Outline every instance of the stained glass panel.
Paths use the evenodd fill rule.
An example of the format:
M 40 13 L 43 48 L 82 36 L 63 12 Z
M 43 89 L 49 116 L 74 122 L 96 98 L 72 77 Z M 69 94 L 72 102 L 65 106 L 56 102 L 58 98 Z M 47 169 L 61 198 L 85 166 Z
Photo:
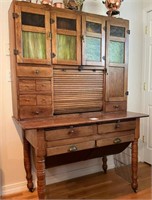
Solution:
M 42 59 L 46 59 L 46 37 L 44 33 L 40 33 L 30 32 L 23 31 L 22 34 L 22 41 L 23 53 L 23 57 L 26 58 Z
M 58 34 L 57 37 L 57 59 L 60 60 L 76 60 L 76 38 L 75 36 L 71 36 Z
M 99 62 L 101 61 L 101 44 L 102 46 L 101 42 L 101 39 L 99 38 L 90 37 L 86 37 L 86 60 L 90 61 L 94 61 Z
M 124 57 L 125 53 L 125 44 L 124 42 L 110 41 L 109 50 L 109 62 L 112 63 L 124 63 L 125 55 Z
M 123 27 L 114 26 L 110 26 L 110 36 L 120 37 L 124 38 L 125 36 L 125 28 Z
M 101 33 L 102 31 L 102 25 L 98 23 L 90 22 L 87 21 L 86 24 L 86 30 L 89 32 L 97 33 Z

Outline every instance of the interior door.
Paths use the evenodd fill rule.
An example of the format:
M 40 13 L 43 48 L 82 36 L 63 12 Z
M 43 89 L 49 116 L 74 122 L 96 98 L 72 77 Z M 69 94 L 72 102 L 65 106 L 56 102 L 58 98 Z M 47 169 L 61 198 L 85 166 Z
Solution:
M 144 133 L 144 161 L 148 163 L 152 164 L 152 11 L 147 13 L 147 32 L 146 37 L 145 54 L 146 52 L 145 61 L 145 75 L 144 79 L 145 79 L 144 85 L 145 89 L 144 102 L 144 110 L 148 115 L 149 113 L 149 118 L 146 118 L 145 120 Z

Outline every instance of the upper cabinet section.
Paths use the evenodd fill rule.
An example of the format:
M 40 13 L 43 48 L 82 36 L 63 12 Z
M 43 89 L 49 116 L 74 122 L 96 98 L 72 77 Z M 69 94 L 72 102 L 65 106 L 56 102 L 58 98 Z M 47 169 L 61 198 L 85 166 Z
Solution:
M 104 66 L 105 64 L 105 22 L 104 17 L 88 15 L 88 14 L 82 16 L 82 57 L 82 64 L 85 65 L 89 65 Z
M 52 11 L 54 12 L 51 12 L 51 16 L 52 34 L 52 63 L 55 64 L 63 64 L 76 65 L 80 65 L 81 63 L 81 17 L 79 14 L 73 13 L 57 12 Z
M 14 16 L 15 20 L 16 36 L 16 48 L 14 52 L 17 56 L 17 62 L 20 63 L 31 63 L 46 64 L 50 64 L 50 52 L 51 54 L 50 45 L 50 23 L 49 18 L 50 20 L 50 15 L 48 11 L 45 11 L 41 9 L 36 9 L 28 7 L 20 6 L 15 5 L 15 12 Z

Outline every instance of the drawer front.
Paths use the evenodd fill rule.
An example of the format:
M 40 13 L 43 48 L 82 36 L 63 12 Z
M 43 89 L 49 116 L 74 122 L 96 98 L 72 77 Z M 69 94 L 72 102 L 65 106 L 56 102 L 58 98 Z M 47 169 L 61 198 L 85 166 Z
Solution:
M 51 107 L 33 106 L 21 106 L 20 109 L 20 119 L 36 118 L 43 117 L 48 117 L 52 116 L 52 109 Z
M 36 91 L 43 92 L 47 91 L 51 92 L 52 91 L 51 84 L 51 80 L 36 80 Z
M 97 126 L 95 125 L 92 125 L 88 126 L 72 126 L 64 128 L 58 129 L 48 130 L 45 132 L 46 140 L 51 141 L 55 140 L 68 138 L 81 137 L 86 136 L 93 135 L 97 133 Z
M 119 121 L 121 122 L 117 121 L 112 123 L 100 124 L 98 126 L 98 134 L 102 134 L 112 132 L 121 131 L 130 130 L 134 130 L 136 127 L 136 121 L 134 120 L 130 120 L 132 121 L 122 121 L 124 122 Z
M 19 92 L 35 92 L 35 80 L 19 80 Z
M 51 148 L 47 148 L 47 156 L 56 155 L 70 152 L 74 152 L 87 149 L 94 148 L 95 146 L 95 142 L 93 141 L 87 141 L 89 142 L 84 142 L 75 144 L 60 146 Z
M 52 97 L 49 95 L 37 95 L 37 105 L 43 105 L 41 106 L 46 105 L 51 105 L 52 101 Z
M 114 145 L 122 143 L 134 141 L 134 134 L 131 130 L 129 135 L 129 133 L 125 135 L 126 134 L 122 135 L 118 135 L 120 134 L 113 136 L 115 137 L 109 137 L 100 139 L 96 141 L 96 146 L 99 147 L 110 145 Z
M 127 102 L 106 102 L 105 108 L 105 112 L 111 112 L 122 111 L 126 111 L 127 109 Z
M 45 67 L 33 67 L 29 66 L 31 67 L 19 66 L 17 68 L 17 76 L 22 77 L 28 76 L 29 77 L 52 77 L 52 69 L 48 67 L 49 68 Z
M 84 137 L 80 137 L 76 138 L 64 139 L 59 140 L 47 141 L 46 144 L 47 148 L 50 147 L 62 146 L 67 145 L 75 144 L 84 142 L 95 141 L 95 140 L 94 136 L 88 136 Z
M 19 95 L 19 105 L 23 106 L 24 105 L 32 105 L 30 106 L 35 105 L 36 105 L 36 100 L 37 102 L 36 98 L 36 95 Z

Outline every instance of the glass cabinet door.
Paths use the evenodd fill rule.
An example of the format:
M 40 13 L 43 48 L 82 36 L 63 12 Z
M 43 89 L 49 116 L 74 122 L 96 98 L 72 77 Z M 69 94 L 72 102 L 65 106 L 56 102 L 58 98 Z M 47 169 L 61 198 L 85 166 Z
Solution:
M 17 62 L 20 63 L 35 63 L 50 64 L 50 39 L 49 34 L 50 32 L 49 13 L 50 12 L 41 10 L 30 8 L 16 6 L 16 12 L 18 16 L 15 20 L 16 29 L 17 33 L 16 32 Z
M 55 64 L 61 64 L 76 65 L 80 65 L 81 63 L 81 53 L 80 34 L 81 33 L 80 20 L 81 20 L 80 15 L 70 13 L 66 14 L 62 12 L 52 12 L 51 15 L 51 20 L 53 20 L 52 27 L 52 63 Z
M 107 22 L 107 32 L 106 53 L 106 66 L 107 70 L 106 81 L 106 101 L 126 101 L 127 97 L 126 98 L 127 90 L 127 80 L 128 50 L 128 21 L 119 19 L 115 20 L 116 19 L 112 19 Z
M 105 62 L 105 22 L 103 17 L 95 17 L 89 16 L 88 14 L 82 16 L 82 52 L 83 50 L 82 57 L 82 64 L 85 65 L 92 65 L 103 66 L 104 68 Z

